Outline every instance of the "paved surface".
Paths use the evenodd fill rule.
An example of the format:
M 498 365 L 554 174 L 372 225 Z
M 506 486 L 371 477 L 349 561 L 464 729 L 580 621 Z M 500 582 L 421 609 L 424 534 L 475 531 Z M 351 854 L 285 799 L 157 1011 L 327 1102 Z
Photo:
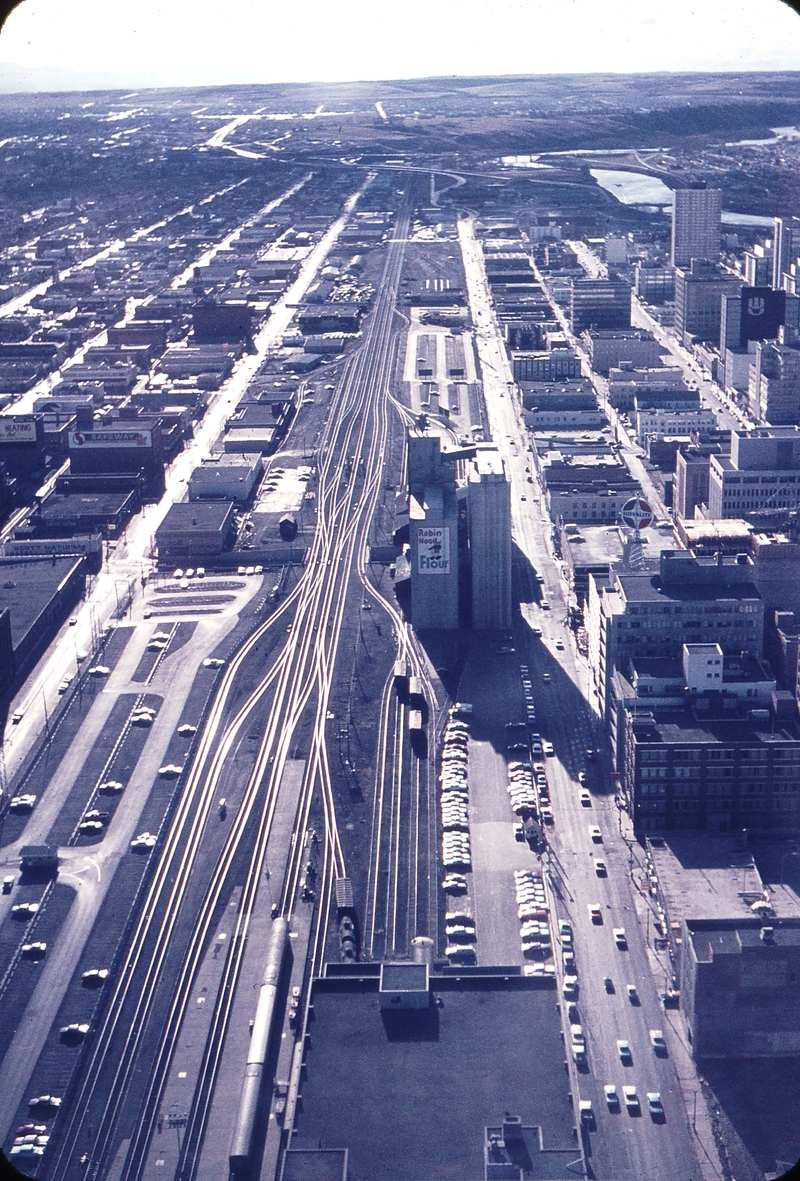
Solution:
M 130 854 L 130 843 L 140 830 L 140 820 L 179 722 L 199 663 L 236 624 L 238 616 L 233 613 L 201 621 L 188 642 L 162 661 L 149 690 L 162 698 L 161 705 L 102 842 L 92 848 L 66 847 L 59 849 L 59 880 L 76 886 L 76 903 L 70 908 L 57 940 L 50 946 L 41 976 L 22 1017 L 14 1041 L 0 1065 L 0 1136 L 4 1136 L 11 1124 L 92 929 L 121 859 Z M 131 681 L 154 628 L 151 621 L 143 621 L 135 630 L 80 730 L 79 739 L 70 746 L 19 840 L 1 851 L 0 868 L 17 868 L 20 845 L 43 842 L 78 779 L 88 751 L 97 742 L 120 695 L 142 692 L 142 683 Z M 14 900 L 13 894 L 2 898 L 4 913 Z M 257 580 L 249 580 L 247 599 L 255 591 Z
M 513 535 L 523 561 L 542 573 L 551 611 L 545 612 L 530 603 L 515 630 L 515 661 L 529 664 L 537 710 L 537 729 L 555 744 L 555 757 L 547 760 L 556 829 L 551 830 L 550 877 L 556 916 L 572 922 L 580 987 L 578 1005 L 587 1040 L 589 1071 L 579 1076 L 580 1096 L 592 1099 L 598 1129 L 587 1139 L 587 1152 L 594 1175 L 616 1181 L 661 1181 L 697 1176 L 702 1163 L 705 1178 L 718 1176 L 713 1140 L 696 1116 L 697 1135 L 691 1126 L 693 1082 L 681 1085 L 676 1067 L 680 1060 L 681 1078 L 695 1078 L 691 1064 L 678 1056 L 658 1059 L 649 1046 L 648 1029 L 666 1026 L 656 993 L 664 981 L 652 973 L 630 883 L 628 845 L 609 792 L 603 763 L 585 763 L 585 747 L 597 745 L 597 722 L 584 697 L 585 671 L 577 661 L 565 627 L 565 586 L 547 545 L 546 521 L 530 498 L 533 486 L 527 483 L 526 437 L 508 387 L 510 374 L 488 298 L 482 264 L 470 221 L 461 221 L 459 230 L 473 316 L 481 327 L 477 346 L 483 365 L 486 402 L 492 433 L 511 477 Z M 664 1125 L 653 1124 L 645 1110 L 639 1118 L 607 1112 L 602 1089 L 604 1083 L 622 1084 L 635 1083 L 642 1104 L 647 1090 L 660 1090 L 667 1115 Z M 593 800 L 589 810 L 580 805 L 578 775 L 585 767 Z M 617 1038 L 630 1040 L 634 1065 L 624 1068 L 615 1049 Z M 618 925 L 628 932 L 628 951 L 617 951 L 610 930 Z M 591 923 L 586 906 L 597 901 L 602 905 L 603 925 Z M 593 857 L 602 856 L 608 864 L 608 878 L 596 877 Z M 598 824 L 603 834 L 602 846 L 592 845 L 588 824 Z M 642 1002 L 631 1006 L 625 984 L 635 984 Z M 608 995 L 602 983 L 604 974 L 615 980 L 616 992 Z M 544 632 L 541 642 L 529 630 L 534 622 Z M 564 652 L 555 649 L 553 639 L 564 640 Z

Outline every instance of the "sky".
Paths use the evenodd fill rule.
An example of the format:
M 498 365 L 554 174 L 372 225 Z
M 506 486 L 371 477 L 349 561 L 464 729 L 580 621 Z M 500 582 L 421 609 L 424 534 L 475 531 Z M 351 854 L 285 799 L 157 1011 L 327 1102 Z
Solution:
M 126 85 L 187 85 L 357 80 L 488 74 L 800 69 L 800 17 L 781 0 L 442 0 L 301 0 L 98 0 L 24 0 L 9 16 L 0 36 L 0 87 L 25 78 L 37 88 L 49 71 L 60 70 L 62 84 L 73 74 L 118 74 Z

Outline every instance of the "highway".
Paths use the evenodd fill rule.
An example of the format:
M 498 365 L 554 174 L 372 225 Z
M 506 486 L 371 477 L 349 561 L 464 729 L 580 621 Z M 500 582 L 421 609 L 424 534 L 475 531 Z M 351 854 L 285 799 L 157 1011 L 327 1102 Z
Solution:
M 579 987 L 578 1010 L 587 1041 L 588 1073 L 572 1074 L 575 1097 L 592 1099 L 597 1128 L 583 1137 L 592 1176 L 610 1181 L 672 1181 L 699 1175 L 698 1150 L 673 1056 L 672 1032 L 668 1038 L 669 1057 L 657 1058 L 650 1046 L 648 1030 L 668 1025 L 657 995 L 665 981 L 653 975 L 631 882 L 631 836 L 608 787 L 608 763 L 597 719 L 585 700 L 586 670 L 565 624 L 567 589 L 548 545 L 550 522 L 541 510 L 542 490 L 528 482 L 530 460 L 520 410 L 511 395 L 510 372 L 493 311 L 472 221 L 462 220 L 459 229 L 471 308 L 478 330 L 477 345 L 482 364 L 487 411 L 492 433 L 512 482 L 512 534 L 525 559 L 542 575 L 550 611 L 523 602 L 515 646 L 530 667 L 537 712 L 537 729 L 555 746 L 555 756 L 546 760 L 556 826 L 549 830 L 549 888 L 556 918 L 572 922 Z M 639 1117 L 608 1111 L 603 1092 L 605 1083 L 615 1084 L 621 1100 L 623 1085 L 636 1085 L 641 1109 Z M 666 1115 L 664 1124 L 653 1122 L 647 1113 L 646 1091 L 660 1091 Z M 586 773 L 593 803 L 588 809 L 580 803 L 578 774 Z M 633 1065 L 623 1066 L 616 1049 L 617 1039 L 630 1041 Z M 626 929 L 627 951 L 617 950 L 611 932 L 616 926 Z M 585 751 L 602 743 L 601 760 L 587 763 Z M 588 905 L 601 904 L 602 925 L 590 920 Z M 608 875 L 600 879 L 594 869 L 594 858 L 605 859 Z M 603 842 L 595 844 L 588 833 L 591 824 L 600 827 Z M 630 1004 L 626 984 L 635 984 L 640 1004 Z M 606 974 L 613 980 L 615 992 L 608 994 L 602 982 Z M 703 1156 L 706 1178 L 717 1175 Z M 531 626 L 542 627 L 541 641 L 530 633 Z

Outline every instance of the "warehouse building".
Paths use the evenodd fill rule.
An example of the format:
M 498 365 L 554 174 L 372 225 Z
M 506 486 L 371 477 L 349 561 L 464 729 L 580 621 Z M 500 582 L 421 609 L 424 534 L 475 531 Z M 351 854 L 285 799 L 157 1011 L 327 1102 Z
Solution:
M 85 591 L 86 575 L 86 559 L 80 556 L 53 556 L 37 558 L 0 558 L 0 691 L 5 692 L 28 672 Z
M 234 544 L 235 534 L 234 506 L 232 501 L 196 502 L 173 504 L 155 534 L 159 566 L 167 567 L 179 565 L 210 565 Z
M 191 474 L 189 481 L 189 501 L 213 499 L 228 499 L 241 504 L 249 500 L 263 473 L 263 460 L 261 452 L 245 453 L 226 453 L 204 458 Z

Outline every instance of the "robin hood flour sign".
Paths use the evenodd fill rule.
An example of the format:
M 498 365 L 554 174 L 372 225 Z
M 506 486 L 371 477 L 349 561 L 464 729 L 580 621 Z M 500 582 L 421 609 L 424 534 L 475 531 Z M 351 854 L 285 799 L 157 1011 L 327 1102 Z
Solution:
M 450 527 L 420 527 L 417 532 L 418 573 L 422 575 L 445 575 L 450 573 Z

